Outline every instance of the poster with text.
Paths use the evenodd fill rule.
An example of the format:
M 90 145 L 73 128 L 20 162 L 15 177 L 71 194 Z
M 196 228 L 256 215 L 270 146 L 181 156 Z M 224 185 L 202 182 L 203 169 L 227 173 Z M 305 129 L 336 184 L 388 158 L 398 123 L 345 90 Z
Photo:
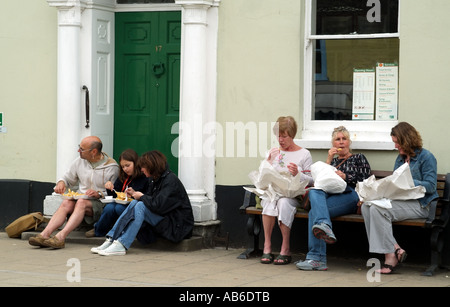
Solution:
M 352 120 L 374 120 L 375 102 L 375 69 L 354 69 L 353 76 L 353 101 Z
M 376 70 L 376 120 L 384 121 L 388 121 L 397 120 L 398 112 L 398 64 L 382 63 L 378 63 Z

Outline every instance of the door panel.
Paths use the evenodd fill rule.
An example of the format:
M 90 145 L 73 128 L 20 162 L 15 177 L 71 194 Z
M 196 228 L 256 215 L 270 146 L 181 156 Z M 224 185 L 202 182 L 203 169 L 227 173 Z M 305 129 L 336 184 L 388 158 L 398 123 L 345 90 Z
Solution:
M 148 68 L 150 64 L 150 57 L 130 56 L 125 56 L 124 67 L 126 79 L 124 81 L 124 105 L 123 115 L 129 115 L 135 112 L 141 112 L 151 106 L 147 96 L 146 84 L 150 83 L 148 72 Z
M 157 149 L 164 153 L 168 160 L 170 168 L 177 174 L 178 168 L 178 160 L 171 152 L 172 142 L 179 136 L 171 133 L 172 125 L 179 121 L 180 55 L 181 33 L 181 12 L 140 12 L 138 13 L 116 13 L 116 39 L 115 108 L 114 155 L 116 159 L 124 149 L 133 148 L 140 154 L 150 150 Z

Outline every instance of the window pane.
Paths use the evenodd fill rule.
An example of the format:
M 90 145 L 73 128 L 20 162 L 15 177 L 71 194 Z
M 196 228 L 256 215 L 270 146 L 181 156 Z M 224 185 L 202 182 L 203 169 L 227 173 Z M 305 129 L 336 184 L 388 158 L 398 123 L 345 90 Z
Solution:
M 341 40 L 320 40 L 315 42 L 316 49 L 313 66 L 316 68 L 315 77 L 315 86 L 314 91 L 315 99 L 313 100 L 312 115 L 312 120 L 352 120 L 353 94 L 353 73 L 354 69 L 375 69 L 378 63 L 399 63 L 399 38 L 386 38 L 384 39 L 363 39 Z
M 175 0 L 117 0 L 117 4 L 139 4 L 156 3 L 175 3 Z
M 398 33 L 398 0 L 379 0 L 371 1 L 375 4 L 369 4 L 368 0 L 316 0 L 316 11 L 315 15 L 316 27 L 312 34 L 323 35 L 348 34 L 363 34 L 386 33 Z

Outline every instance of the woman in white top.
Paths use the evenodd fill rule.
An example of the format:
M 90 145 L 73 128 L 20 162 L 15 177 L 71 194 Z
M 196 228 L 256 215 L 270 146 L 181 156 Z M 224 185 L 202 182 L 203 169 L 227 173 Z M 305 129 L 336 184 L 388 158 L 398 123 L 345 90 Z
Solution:
M 272 263 L 277 264 L 287 264 L 291 262 L 291 255 L 289 243 L 291 226 L 299 203 L 297 199 L 283 197 L 272 202 L 264 199 L 260 202 L 263 208 L 262 217 L 265 238 L 263 254 L 261 259 L 261 263 L 268 264 Z M 294 143 L 294 138 L 297 131 L 297 124 L 293 117 L 288 116 L 286 117 L 279 117 L 273 129 L 274 133 L 278 136 L 278 140 L 280 147 L 272 148 L 269 152 L 267 159 L 278 172 L 283 173 L 289 173 L 295 176 L 301 171 L 300 180 L 303 181 L 308 180 L 309 185 L 313 185 L 313 180 L 309 170 L 312 163 L 312 158 L 310 152 Z M 282 236 L 282 243 L 279 256 L 275 259 L 272 253 L 271 238 L 276 219 L 277 217 Z

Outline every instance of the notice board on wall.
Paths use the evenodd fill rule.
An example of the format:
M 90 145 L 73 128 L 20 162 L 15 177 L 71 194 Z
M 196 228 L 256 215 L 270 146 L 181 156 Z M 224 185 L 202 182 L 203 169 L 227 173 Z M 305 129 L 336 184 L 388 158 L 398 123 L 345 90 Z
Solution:
M 378 63 L 376 70 L 376 120 L 385 121 L 397 120 L 398 116 L 398 83 L 399 69 L 398 64 L 382 63 Z
M 352 120 L 374 120 L 375 105 L 374 107 L 375 91 L 375 69 L 354 69 L 353 74 L 353 95 Z
M 398 64 L 384 63 L 377 63 L 376 68 L 356 69 L 353 70 L 353 90 L 352 113 L 352 120 L 368 120 L 391 121 L 397 120 L 398 116 L 398 99 L 399 69 Z

